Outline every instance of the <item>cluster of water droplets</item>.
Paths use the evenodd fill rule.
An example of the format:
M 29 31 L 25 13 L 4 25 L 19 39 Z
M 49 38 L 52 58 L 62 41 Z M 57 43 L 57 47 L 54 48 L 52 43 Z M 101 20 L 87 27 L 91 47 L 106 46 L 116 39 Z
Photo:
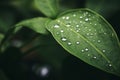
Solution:
M 71 35 L 70 34 L 67 34 L 64 33 L 67 31 L 69 31 L 69 33 L 70 33 L 71 30 L 71 34 L 73 33 L 74 32 L 78 35 L 84 36 L 87 40 L 93 44 L 95 43 L 96 44 L 102 44 L 103 42 L 101 38 L 99 38 L 100 33 L 101 35 L 105 35 L 109 34 L 102 29 L 98 31 L 96 28 L 98 27 L 102 27 L 100 26 L 102 25 L 94 22 L 96 20 L 98 21 L 100 20 L 96 19 L 96 17 L 91 14 L 88 13 L 90 12 L 84 12 L 83 14 L 79 15 L 79 13 L 73 13 L 72 17 L 71 15 L 69 15 L 63 16 L 63 17 L 57 20 L 57 24 L 56 24 L 53 26 L 55 30 L 56 28 L 57 30 L 56 34 L 61 36 L 60 39 L 62 42 L 69 46 L 73 46 L 72 45 L 76 46 L 83 45 L 81 42 L 82 41 L 78 39 L 74 41 L 74 42 L 70 40 L 67 36 Z M 92 56 L 90 52 L 89 54 L 89 52 L 91 48 L 87 48 L 87 47 L 88 46 L 84 47 L 80 50 L 79 49 L 80 53 L 86 53 L 88 57 L 92 57 L 92 59 L 96 59 L 96 60 L 100 57 L 96 56 Z M 104 49 L 100 49 L 101 53 L 104 53 L 102 54 L 106 53 L 106 49 L 102 48 Z M 108 67 L 112 67 L 112 64 L 110 63 L 108 63 Z M 90 24 L 93 27 L 89 27 Z M 66 29 L 64 31 L 64 27 L 68 29 Z M 114 36 L 114 34 L 111 35 Z M 81 11 L 80 13 L 82 13 Z M 92 21 L 93 19 L 94 21 Z M 99 47 L 98 45 L 97 47 Z M 74 36 L 73 37 L 74 39 Z

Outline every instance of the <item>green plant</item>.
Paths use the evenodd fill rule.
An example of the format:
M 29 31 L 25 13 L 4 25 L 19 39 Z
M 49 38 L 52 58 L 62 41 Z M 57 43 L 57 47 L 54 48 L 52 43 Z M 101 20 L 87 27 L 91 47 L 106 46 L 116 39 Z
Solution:
M 68 10 L 64 12 L 63 13 L 58 3 L 58 0 L 33 0 L 35 1 L 35 5 L 38 9 L 38 10 L 42 12 L 46 17 L 39 17 L 21 21 L 13 27 L 11 27 L 6 36 L 0 34 L 0 40 L 1 42 L 0 47 L 1 53 L 5 51 L 7 44 L 6 44 L 10 37 L 14 35 L 20 30 L 23 28 L 21 27 L 26 27 L 31 29 L 37 33 L 39 33 L 45 35 L 52 34 L 53 38 L 67 51 L 71 54 L 75 56 L 85 62 L 93 66 L 109 73 L 116 74 L 114 75 L 120 76 L 120 43 L 116 33 L 113 29 L 111 25 L 100 15 L 94 11 L 86 8 L 76 9 Z

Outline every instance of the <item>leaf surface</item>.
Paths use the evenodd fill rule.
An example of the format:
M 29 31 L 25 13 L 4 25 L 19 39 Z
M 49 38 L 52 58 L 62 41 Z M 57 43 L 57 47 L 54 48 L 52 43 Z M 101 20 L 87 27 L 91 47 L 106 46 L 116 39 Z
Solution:
M 118 75 L 120 75 L 120 46 L 119 41 L 115 32 L 110 24 L 102 17 L 98 14 L 91 10 L 87 9 L 80 9 L 78 10 L 74 10 L 68 11 L 60 15 L 56 20 L 52 21 L 48 24 L 47 29 L 51 32 L 53 36 L 62 47 L 70 53 L 75 56 L 87 63 L 104 71 Z
M 36 18 L 25 20 L 17 24 L 16 25 L 15 32 L 16 32 L 22 28 L 23 27 L 27 27 L 33 30 L 38 33 L 45 34 L 47 34 L 48 33 L 46 29 L 46 22 L 50 20 L 51 19 L 39 17 L 37 18 Z

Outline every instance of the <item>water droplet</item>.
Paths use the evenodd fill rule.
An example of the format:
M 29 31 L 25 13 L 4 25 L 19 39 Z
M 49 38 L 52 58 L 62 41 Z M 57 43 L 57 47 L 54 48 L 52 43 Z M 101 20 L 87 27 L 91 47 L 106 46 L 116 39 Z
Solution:
M 79 42 L 78 40 L 76 43 L 77 45 L 81 43 Z
M 79 22 L 82 23 L 82 21 Z
M 65 16 L 63 16 L 62 19 L 65 19 Z
M 69 18 L 67 15 L 66 19 L 68 20 Z
M 72 45 L 72 43 L 70 42 L 68 42 L 68 45 Z
M 65 42 L 67 39 L 64 37 L 62 37 L 61 40 Z
M 98 25 L 96 23 L 93 25 Z
M 83 48 L 81 51 L 84 52 Z
M 76 30 L 76 32 L 79 32 L 79 30 Z
M 95 56 L 92 58 L 96 59 L 98 57 Z
M 65 31 L 62 30 L 59 32 L 63 33 Z
M 85 34 L 88 35 L 89 35 L 89 33 Z
M 102 52 L 105 52 L 105 50 L 102 50 Z
M 77 14 L 73 14 L 74 18 L 76 15 Z
M 58 35 L 59 35 L 59 32 L 55 33 Z
M 102 41 L 99 40 L 96 42 L 100 43 Z
M 91 29 L 87 30 L 90 31 L 91 31 Z
M 112 65 L 113 64 L 109 64 L 110 68 Z
M 59 28 L 60 27 L 57 23 L 54 27 L 55 28 Z
M 60 20 L 57 20 L 57 22 L 60 22 Z
M 79 25 L 76 25 L 76 27 L 79 27 Z
M 90 56 L 90 54 L 86 55 L 89 56 Z
M 88 21 L 90 19 L 86 18 L 85 21 Z
M 83 18 L 81 15 L 80 18 Z
M 85 47 L 85 51 L 88 51 L 90 49 L 86 48 Z
M 66 26 L 69 27 L 71 26 L 70 23 L 67 23 Z

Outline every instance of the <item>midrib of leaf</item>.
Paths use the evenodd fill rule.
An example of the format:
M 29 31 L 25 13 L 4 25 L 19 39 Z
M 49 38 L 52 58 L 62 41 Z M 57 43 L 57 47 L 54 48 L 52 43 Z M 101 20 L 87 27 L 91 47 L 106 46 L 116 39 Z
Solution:
M 55 13 L 55 12 L 53 8 L 52 8 L 50 4 L 50 0 L 46 0 L 46 1 L 48 5 L 48 6 L 52 12 L 54 15 Z
M 112 67 L 116 70 L 117 69 L 113 64 L 103 53 L 104 52 L 102 52 L 95 46 L 93 45 L 95 44 L 93 44 L 89 41 L 83 36 L 80 34 L 79 34 L 72 29 L 70 30 L 72 31 L 76 34 L 78 35 L 89 44 L 101 55 L 102 55 L 103 59 L 104 57 L 106 61 L 111 63 Z M 60 21 L 59 23 L 62 25 L 64 25 L 67 29 L 67 27 L 64 23 Z M 58 22 L 57 20 L 56 22 Z

